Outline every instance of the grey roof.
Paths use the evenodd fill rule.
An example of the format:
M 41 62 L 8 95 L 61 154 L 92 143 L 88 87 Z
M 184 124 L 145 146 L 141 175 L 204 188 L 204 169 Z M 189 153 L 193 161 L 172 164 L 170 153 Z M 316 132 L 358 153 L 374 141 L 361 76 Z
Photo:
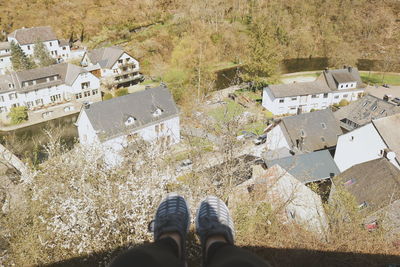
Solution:
M 325 93 L 331 92 L 330 88 L 329 88 L 325 82 L 320 80 L 315 80 L 317 81 L 309 82 L 303 82 L 287 84 L 271 85 L 268 86 L 274 96 L 278 98 L 281 97 L 286 97 L 304 95 L 320 94 Z
M 99 133 L 98 135 L 101 140 L 105 140 L 125 134 L 127 130 L 138 129 L 164 120 L 178 115 L 179 111 L 167 87 L 161 86 L 157 87 L 100 102 L 95 103 L 84 109 L 81 111 L 86 113 L 95 131 Z M 125 122 L 129 117 L 133 117 L 136 121 L 132 126 L 125 126 Z M 164 111 L 157 117 L 153 116 L 153 112 L 158 108 Z
M 284 135 L 291 146 L 296 147 L 303 151 L 312 151 L 319 150 L 335 146 L 337 143 L 337 137 L 343 133 L 338 122 L 330 109 L 327 109 L 293 116 L 283 117 L 280 124 Z
M 365 88 L 366 86 L 362 81 L 357 68 L 351 67 L 347 67 L 347 68 L 332 70 L 324 70 L 318 80 L 320 80 L 325 81 L 331 90 L 337 90 L 338 84 L 341 83 L 357 82 L 356 88 Z
M 337 120 L 345 122 L 347 120 L 358 124 L 358 127 L 366 124 L 370 122 L 375 119 L 381 118 L 395 114 L 400 113 L 400 107 L 376 97 L 371 95 L 367 95 L 356 101 L 346 106 L 340 108 L 338 111 L 334 112 L 334 116 L 338 119 Z
M 354 195 L 359 205 L 364 202 L 367 202 L 369 210 L 373 211 L 381 208 L 387 205 L 392 201 L 400 199 L 400 171 L 391 163 L 385 158 L 379 158 L 374 160 L 355 165 L 334 178 L 335 184 L 344 183 L 344 187 Z
M 268 168 L 278 164 L 280 166 L 296 178 L 303 183 L 307 183 L 315 181 L 324 180 L 339 174 L 340 172 L 337 166 L 328 150 L 322 150 L 305 154 L 292 156 L 274 160 L 269 161 L 265 161 Z
M 24 28 L 16 30 L 7 36 L 12 37 L 16 39 L 20 45 L 33 44 L 37 42 L 38 41 L 44 42 L 45 41 L 57 40 L 57 38 L 52 29 L 50 26 L 38 26 L 40 27 Z
M 59 46 L 63 47 L 64 46 L 69 46 L 70 45 L 68 40 L 62 39 L 60 39 L 59 42 Z
M 118 47 L 114 46 L 112 47 L 100 48 L 88 51 L 87 54 L 91 63 L 94 64 L 98 64 L 103 68 L 110 68 L 114 65 L 124 52 L 123 48 Z
M 62 64 L 57 64 L 46 67 L 27 70 L 17 72 L 13 72 L 8 75 L 4 75 L 0 76 L 0 91 L 14 91 L 14 90 L 23 92 L 59 85 L 64 83 L 68 85 L 72 85 L 72 84 L 80 73 L 87 71 L 82 68 L 72 64 L 66 63 L 60 63 Z M 56 75 L 60 76 L 58 80 L 40 83 L 34 85 L 22 87 L 23 82 L 35 80 L 52 76 Z M 14 84 L 14 88 L 9 88 L 8 83 Z M 7 81 L 2 83 L 1 81 Z
M 395 152 L 397 160 L 399 161 L 400 155 L 400 139 L 399 135 L 400 123 L 400 114 L 397 114 L 383 118 L 377 119 L 372 121 L 373 124 L 388 147 L 388 148 L 394 152 Z
M 0 50 L 10 49 L 11 47 L 10 43 L 8 42 L 0 42 Z

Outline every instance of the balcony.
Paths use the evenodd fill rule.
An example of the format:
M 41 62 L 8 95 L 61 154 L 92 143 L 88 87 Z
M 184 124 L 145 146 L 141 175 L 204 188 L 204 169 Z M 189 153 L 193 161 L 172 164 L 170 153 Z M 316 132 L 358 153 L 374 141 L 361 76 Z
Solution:
M 115 76 L 115 82 L 119 84 L 128 82 L 136 80 L 142 78 L 142 76 L 139 72 L 135 71 L 137 72 L 130 72 L 124 75 L 122 75 L 120 74 Z

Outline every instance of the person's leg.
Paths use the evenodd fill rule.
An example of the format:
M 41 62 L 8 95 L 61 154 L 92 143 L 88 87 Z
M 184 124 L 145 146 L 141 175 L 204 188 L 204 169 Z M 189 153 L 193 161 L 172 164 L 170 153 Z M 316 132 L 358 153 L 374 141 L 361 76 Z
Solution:
M 203 200 L 198 209 L 196 217 L 196 230 L 201 242 L 203 250 L 203 265 L 209 267 L 229 267 L 240 266 L 247 267 L 269 266 L 269 264 L 265 263 L 262 259 L 248 251 L 234 246 L 234 225 L 228 209 L 223 201 L 214 196 L 208 196 Z
M 207 252 L 207 256 L 205 266 L 210 267 L 268 267 L 271 266 L 262 259 L 256 255 L 247 250 L 234 246 L 236 245 L 229 244 L 225 242 L 216 242 L 208 247 Z
M 113 262 L 108 266 L 113 267 L 139 267 L 143 266 L 160 267 L 167 267 L 171 266 L 172 267 L 181 266 L 182 264 L 179 257 L 179 249 L 177 244 L 175 240 L 171 237 L 167 237 L 158 240 L 153 243 L 148 244 L 133 248 L 126 251 L 113 260 Z
M 154 221 L 150 225 L 151 231 L 154 231 L 154 243 L 149 244 L 134 248 L 123 253 L 113 260 L 110 266 L 114 267 L 119 266 L 152 266 L 156 267 L 161 266 L 185 266 L 185 250 L 186 236 L 189 230 L 190 218 L 188 206 L 184 198 L 175 193 L 171 193 L 161 202 L 157 210 Z

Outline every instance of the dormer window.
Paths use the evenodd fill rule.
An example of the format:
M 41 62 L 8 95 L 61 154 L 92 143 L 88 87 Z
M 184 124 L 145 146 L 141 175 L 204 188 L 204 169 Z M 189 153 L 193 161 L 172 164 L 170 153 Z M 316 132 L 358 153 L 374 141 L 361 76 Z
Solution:
M 136 119 L 130 116 L 131 117 L 128 117 L 124 124 L 126 125 L 124 126 L 129 126 L 134 124 L 136 121 Z
M 159 108 L 157 108 L 153 113 L 152 115 L 155 117 L 156 117 L 160 116 L 163 112 L 163 110 Z
M 321 123 L 321 125 L 323 129 L 327 129 L 327 127 L 325 123 Z

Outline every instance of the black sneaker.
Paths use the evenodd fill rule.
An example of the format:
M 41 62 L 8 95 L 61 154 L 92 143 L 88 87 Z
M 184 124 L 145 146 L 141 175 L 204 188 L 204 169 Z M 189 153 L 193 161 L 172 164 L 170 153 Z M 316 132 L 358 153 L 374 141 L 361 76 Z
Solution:
M 225 237 L 226 241 L 230 244 L 234 245 L 234 225 L 228 209 L 224 202 L 220 199 L 214 196 L 207 196 L 201 203 L 197 211 L 196 220 L 196 232 L 200 239 L 202 245 L 203 251 L 203 255 L 205 255 L 205 247 L 207 239 L 211 236 L 216 235 L 221 235 Z
M 185 258 L 185 248 L 186 236 L 189 230 L 190 222 L 190 216 L 188 206 L 186 200 L 181 196 L 176 193 L 169 193 L 162 201 L 159 206 L 157 210 L 155 215 L 155 219 L 150 223 L 149 228 L 150 231 L 154 232 L 154 240 L 156 241 L 160 239 L 160 236 L 166 233 L 176 232 L 180 235 L 181 239 L 181 245 L 180 243 L 181 251 L 181 259 L 184 260 Z

